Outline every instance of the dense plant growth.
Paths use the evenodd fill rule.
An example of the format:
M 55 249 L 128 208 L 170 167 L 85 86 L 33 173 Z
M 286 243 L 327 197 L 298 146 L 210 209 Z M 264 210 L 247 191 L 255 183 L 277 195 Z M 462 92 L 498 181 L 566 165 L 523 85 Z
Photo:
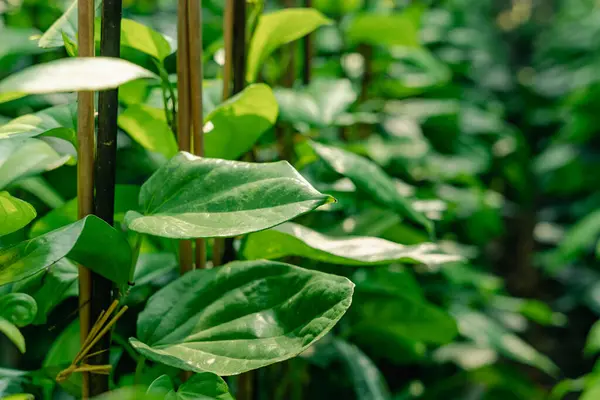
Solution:
M 600 397 L 600 379 L 592 358 L 600 349 L 598 272 L 594 268 L 600 230 L 595 127 L 598 96 L 596 26 L 600 26 L 600 6 L 590 0 L 496 2 L 492 0 L 396 1 L 133 0 L 119 1 L 22 0 L 0 4 L 0 250 L 0 395 L 8 398 L 197 399 L 524 399 L 564 398 L 573 392 L 587 400 Z M 82 4 L 88 4 L 89 24 L 82 20 Z M 96 139 L 84 133 L 96 126 Z

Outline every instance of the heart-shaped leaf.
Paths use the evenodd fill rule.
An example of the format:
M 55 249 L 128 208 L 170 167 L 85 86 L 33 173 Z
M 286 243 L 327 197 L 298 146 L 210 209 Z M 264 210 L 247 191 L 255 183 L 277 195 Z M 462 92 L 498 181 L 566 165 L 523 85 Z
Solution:
M 60 92 L 87 91 L 95 91 L 115 88 L 127 82 L 143 78 L 158 78 L 155 74 L 137 65 L 121 59 L 105 57 L 95 57 L 91 58 L 82 57 L 62 59 L 29 67 L 6 78 L 0 82 L 0 103 L 23 97 L 30 94 L 44 94 Z
M 24 227 L 37 216 L 35 208 L 28 203 L 12 196 L 7 192 L 0 192 L 0 237 L 16 231 Z
M 176 392 L 172 380 L 166 375 L 161 376 L 151 383 L 147 391 L 147 394 L 163 395 L 165 400 L 195 400 L 199 399 L 208 400 L 234 400 L 225 381 L 217 375 L 207 372 L 195 374 L 181 385 Z
M 271 229 L 250 234 L 245 241 L 242 252 L 246 259 L 275 259 L 290 256 L 300 256 L 332 264 L 353 265 L 378 265 L 389 264 L 393 262 L 420 263 L 428 265 L 436 265 L 461 260 L 458 257 L 441 253 L 437 246 L 431 243 L 424 243 L 412 246 L 406 246 L 375 237 L 344 237 L 338 238 L 326 236 L 301 225 L 290 223 L 286 223 Z
M 50 27 L 40 38 L 38 42 L 39 47 L 44 48 L 64 47 L 63 35 L 70 39 L 71 41 L 75 41 L 78 23 L 78 0 L 74 0 L 65 11 L 62 16 L 53 23 Z M 94 0 L 96 10 L 98 10 L 102 2 L 101 0 Z
M 7 248 L 0 249 L 0 286 L 26 278 L 39 272 L 49 267 L 62 258 L 67 257 L 87 267 L 97 273 L 119 284 L 127 283 L 131 261 L 131 251 L 127 240 L 116 230 L 97 217 L 90 215 L 83 219 L 67 226 Z
M 277 11 L 266 14 L 260 16 L 256 29 L 250 43 L 248 55 L 246 80 L 249 82 L 254 82 L 258 75 L 259 71 L 265 60 L 275 49 L 285 44 L 300 38 L 319 28 L 320 26 L 328 24 L 332 22 L 324 16 L 318 10 L 307 8 L 289 8 Z
M 312 142 L 311 145 L 315 151 L 333 170 L 340 174 L 349 178 L 356 186 L 360 190 L 380 204 L 389 208 L 411 219 L 426 228 L 427 232 L 433 235 L 433 223 L 423 215 L 414 210 L 410 202 L 401 196 L 398 192 L 394 182 L 381 168 L 374 163 L 356 154 L 333 147 Z
M 331 329 L 350 306 L 354 285 L 346 278 L 315 271 L 302 269 L 291 265 L 264 261 L 234 262 L 215 269 L 192 271 L 162 289 L 150 298 L 145 309 L 140 315 L 137 327 L 137 337 L 129 340 L 136 350 L 149 359 L 182 369 L 200 372 L 211 372 L 221 375 L 237 374 L 291 358 L 302 352 Z
M 137 104 L 129 107 L 119 115 L 118 120 L 119 127 L 129 134 L 133 139 L 149 151 L 160 153 L 168 159 L 175 155 L 178 149 L 177 143 L 173 132 L 166 121 L 164 110 L 152 107 L 142 104 Z
M 248 87 L 213 110 L 206 118 L 205 131 L 205 157 L 229 159 L 235 160 L 251 149 L 260 136 L 273 126 L 277 119 L 278 111 L 278 105 L 271 88 L 264 84 L 255 84 Z
M 77 103 L 71 103 L 69 104 L 56 106 L 31 114 L 24 115 L 10 121 L 4 125 L 0 126 L 0 139 L 9 138 L 25 138 L 41 136 L 48 136 L 59 137 L 76 145 L 77 109 Z
M 330 201 L 331 197 L 317 192 L 288 162 L 266 163 L 258 164 L 197 157 L 185 152 L 180 152 L 151 176 L 142 187 L 140 194 L 140 205 L 145 215 L 131 211 L 124 216 L 128 228 L 135 231 L 169 238 L 186 239 L 204 237 L 231 237 L 269 228 L 312 210 Z

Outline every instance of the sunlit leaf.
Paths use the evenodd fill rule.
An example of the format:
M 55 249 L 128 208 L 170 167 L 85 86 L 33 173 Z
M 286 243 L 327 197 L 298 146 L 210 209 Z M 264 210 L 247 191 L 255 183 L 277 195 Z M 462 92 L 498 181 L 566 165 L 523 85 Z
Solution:
M 346 30 L 347 39 L 351 42 L 357 44 L 364 43 L 364 44 L 388 46 L 411 46 L 415 47 L 419 45 L 419 36 L 420 20 L 421 12 L 416 5 L 403 12 L 398 12 L 390 14 L 362 13 L 354 16 L 347 27 Z
M 75 40 L 77 33 L 78 10 L 77 5 L 79 0 L 74 0 L 71 4 L 65 11 L 61 17 L 54 22 L 50 27 L 41 37 L 38 42 L 38 45 L 43 48 L 61 47 L 64 45 L 63 34 L 73 41 Z M 101 0 L 94 0 L 96 11 L 101 4 Z
M 0 192 L 0 236 L 2 236 L 16 231 L 24 227 L 36 217 L 37 213 L 33 206 L 26 202 L 10 195 L 8 192 Z
M 0 139 L 9 138 L 24 138 L 44 136 L 50 136 L 62 138 L 76 145 L 77 109 L 77 103 L 65 104 L 45 109 L 36 113 L 24 115 L 10 121 L 4 125 L 0 126 Z
M 159 153 L 169 158 L 176 154 L 178 149 L 177 143 L 173 132 L 166 121 L 164 110 L 151 107 L 141 104 L 137 104 L 129 107 L 119 115 L 118 120 L 119 127 L 129 134 L 133 139 L 145 148 L 151 151 Z

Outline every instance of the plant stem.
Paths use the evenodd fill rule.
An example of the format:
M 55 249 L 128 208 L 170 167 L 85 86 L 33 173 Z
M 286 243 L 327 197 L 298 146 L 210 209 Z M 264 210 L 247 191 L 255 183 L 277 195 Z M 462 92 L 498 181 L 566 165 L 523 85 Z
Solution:
M 118 89 L 113 89 L 100 92 L 98 100 L 98 138 L 96 147 L 95 184 L 96 191 L 95 206 L 95 214 L 110 225 L 114 225 L 114 207 L 117 146 L 116 148 L 118 105 Z M 120 48 L 122 0 L 104 0 L 102 7 L 100 55 L 107 57 L 120 57 Z M 92 272 L 91 320 L 95 321 L 103 310 L 107 310 L 113 300 L 113 283 L 107 278 Z M 89 359 L 90 365 L 104 365 L 109 364 L 109 351 L 100 352 L 110 348 L 111 340 L 110 331 L 90 350 L 101 353 Z M 90 396 L 99 395 L 109 390 L 109 376 L 100 374 L 90 374 Z
M 141 377 L 145 364 L 146 358 L 142 356 L 140 356 L 137 360 L 134 378 L 134 384 L 137 385 L 141 384 Z
M 312 37 L 310 33 L 304 37 L 303 42 L 303 53 L 304 57 L 303 64 L 303 77 L 302 75 L 304 85 L 309 85 L 311 80 L 312 64 Z M 312 0 L 304 0 L 305 7 L 310 8 L 312 7 Z
M 94 153 L 94 92 L 78 92 L 78 129 L 77 133 L 78 143 L 77 184 L 78 190 L 78 217 L 82 218 L 93 212 L 93 175 Z M 94 0 L 78 0 L 78 45 L 80 57 L 94 57 Z M 79 301 L 80 333 L 82 343 L 86 340 L 89 331 L 90 323 L 91 273 L 86 267 L 79 265 Z M 82 373 L 82 398 L 86 400 L 89 396 L 89 377 L 88 373 Z

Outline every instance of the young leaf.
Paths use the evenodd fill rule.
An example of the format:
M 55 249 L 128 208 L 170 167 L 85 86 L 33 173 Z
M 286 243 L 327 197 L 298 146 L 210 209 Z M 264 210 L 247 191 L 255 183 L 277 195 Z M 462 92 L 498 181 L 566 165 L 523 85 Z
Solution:
M 0 237 L 16 231 L 24 227 L 37 216 L 35 208 L 28 203 L 12 196 L 8 192 L 4 192 L 0 192 Z
M 155 108 L 141 104 L 137 104 L 129 107 L 119 115 L 118 120 L 119 127 L 129 134 L 138 143 L 148 150 L 162 154 L 168 159 L 175 155 L 178 149 L 177 143 L 173 132 L 166 121 L 164 110 Z
M 257 78 L 260 68 L 266 59 L 274 50 L 283 45 L 307 35 L 321 26 L 332 22 L 324 16 L 318 11 L 314 9 L 293 8 L 289 8 L 262 15 L 260 18 L 250 44 L 248 55 L 246 80 L 253 83 Z
M 61 92 L 83 91 L 88 90 L 95 91 L 115 88 L 127 82 L 142 78 L 158 78 L 155 74 L 137 65 L 118 58 L 100 57 L 84 58 L 73 58 L 61 59 L 29 67 L 6 78 L 0 82 L 0 103 L 23 97 L 30 94 L 43 94 Z
M 146 394 L 152 394 L 161 395 L 165 398 L 175 392 L 174 384 L 171 378 L 167 375 L 161 375 L 152 382 L 148 388 Z
M 331 197 L 318 192 L 294 169 L 286 162 L 266 163 L 258 164 L 196 157 L 188 153 L 180 152 L 151 176 L 142 187 L 139 201 L 145 215 L 130 210 L 125 216 L 125 222 L 130 230 L 169 238 L 184 239 L 204 237 L 231 237 L 269 228 L 312 210 L 330 201 Z
M 401 13 L 386 14 L 364 13 L 354 16 L 347 27 L 346 34 L 348 41 L 354 44 L 363 44 L 387 46 L 404 46 L 417 47 L 419 44 L 419 39 L 420 19 L 421 13 L 415 6 Z
M 76 145 L 77 113 L 77 103 L 71 103 L 70 104 L 54 106 L 35 113 L 24 115 L 10 121 L 7 124 L 0 126 L 0 139 L 9 138 L 26 138 L 44 136 L 48 136 L 59 137 Z
M 243 246 L 242 253 L 246 259 L 273 259 L 291 256 L 304 257 L 332 264 L 353 265 L 381 265 L 396 262 L 419 263 L 430 265 L 436 265 L 459 260 L 459 257 L 441 253 L 435 244 L 427 243 L 411 246 L 406 246 L 375 237 L 347 237 L 336 238 L 323 235 L 306 227 L 292 223 L 286 223 L 271 229 L 254 233 L 248 236 Z
M 18 327 L 23 327 L 32 323 L 37 313 L 38 309 L 36 301 L 30 296 L 24 293 L 8 293 L 0 297 L 0 317 L 8 321 Z
M 260 136 L 273 126 L 277 119 L 278 111 L 278 106 L 272 90 L 266 84 L 255 84 L 249 86 L 241 92 L 216 108 L 206 117 L 205 134 L 205 157 L 218 158 L 235 160 L 251 149 Z
M 97 217 L 90 215 L 83 219 L 65 227 L 7 248 L 0 249 L 0 286 L 26 278 L 39 272 L 49 267 L 64 257 L 68 257 L 116 283 L 123 284 L 127 283 L 131 261 L 131 251 L 128 243 L 124 237 L 113 228 Z
M 10 341 L 14 343 L 21 353 L 25 353 L 26 349 L 25 339 L 22 334 L 16 326 L 5 319 L 0 317 L 0 332 L 7 336 Z
M 200 372 L 212 372 L 219 375 L 233 375 L 282 361 L 298 355 L 330 330 L 350 306 L 354 285 L 346 278 L 315 271 L 302 269 L 291 265 L 264 261 L 234 262 L 215 269 L 197 270 L 187 273 L 152 296 L 138 319 L 137 338 L 131 338 L 130 342 L 136 350 L 149 359 L 182 369 Z
M 195 374 L 181 385 L 177 391 L 175 391 L 173 382 L 167 375 L 163 375 L 158 378 L 151 384 L 146 393 L 149 394 L 163 395 L 165 400 L 194 400 L 198 399 L 213 400 L 235 400 L 230 393 L 226 382 L 220 377 L 212 373 L 206 372 Z
M 77 30 L 78 15 L 77 8 L 78 0 L 74 0 L 71 4 L 65 11 L 61 17 L 53 23 L 50 27 L 41 37 L 38 42 L 39 47 L 44 48 L 62 47 L 64 44 L 63 35 L 67 36 L 71 41 L 75 41 Z M 96 10 L 101 6 L 101 0 L 94 0 Z
M 382 205 L 394 210 L 426 228 L 429 234 L 433 234 L 433 223 L 423 215 L 414 210 L 411 204 L 399 194 L 393 181 L 381 168 L 374 163 L 364 158 L 352 153 L 336 148 L 312 142 L 311 145 L 316 152 L 330 167 L 338 173 L 349 178 L 356 186 L 375 201 Z
M 589 331 L 584 351 L 588 356 L 597 354 L 600 350 L 600 321 L 596 321 L 592 326 Z

